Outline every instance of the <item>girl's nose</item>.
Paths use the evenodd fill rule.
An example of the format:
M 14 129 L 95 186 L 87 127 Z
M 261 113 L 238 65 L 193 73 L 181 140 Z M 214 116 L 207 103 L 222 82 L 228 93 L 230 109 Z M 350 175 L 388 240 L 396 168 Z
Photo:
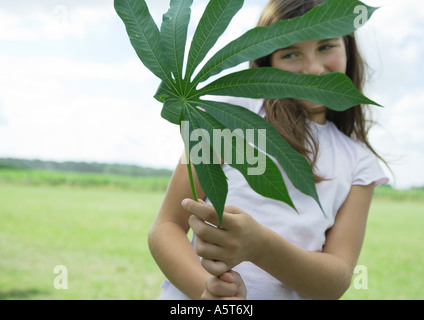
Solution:
M 319 75 L 324 74 L 325 69 L 323 63 L 315 56 L 311 57 L 307 57 L 309 58 L 305 59 L 303 69 L 303 73 L 308 74 Z

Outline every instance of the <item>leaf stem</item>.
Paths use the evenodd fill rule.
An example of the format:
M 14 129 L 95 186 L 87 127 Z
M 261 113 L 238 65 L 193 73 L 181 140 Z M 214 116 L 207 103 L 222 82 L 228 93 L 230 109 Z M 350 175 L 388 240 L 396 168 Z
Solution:
M 187 167 L 190 183 L 191 188 L 192 192 L 193 198 L 196 202 L 198 202 L 198 198 L 194 182 L 192 170 L 190 157 L 189 152 L 187 147 L 185 150 L 186 151 Z

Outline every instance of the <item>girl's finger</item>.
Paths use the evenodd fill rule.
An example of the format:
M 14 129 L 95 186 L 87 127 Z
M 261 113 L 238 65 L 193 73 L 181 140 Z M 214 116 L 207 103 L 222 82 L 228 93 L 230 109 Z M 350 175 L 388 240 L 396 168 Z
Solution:
M 218 245 L 205 241 L 202 239 L 198 237 L 195 238 L 194 246 L 196 254 L 201 257 L 204 258 L 212 260 L 223 260 L 225 261 L 224 257 L 226 256 L 226 252 Z
M 225 262 L 207 259 L 203 258 L 201 262 L 202 266 L 210 273 L 215 276 L 218 277 L 223 274 L 229 270 L 230 270 L 230 266 L 228 266 Z
M 193 215 L 189 217 L 189 224 L 195 235 L 205 241 L 211 243 L 221 246 L 223 243 L 222 236 L 223 238 L 223 231 L 220 229 L 208 224 L 201 220 L 196 216 Z
M 206 289 L 212 296 L 219 297 L 231 297 L 236 295 L 237 291 L 237 285 L 233 283 L 224 281 L 216 277 L 211 277 L 207 280 L 206 285 Z
M 213 206 L 208 205 L 203 202 L 197 202 L 191 199 L 184 199 L 182 202 L 182 207 L 200 219 L 216 226 L 219 225 L 219 221 L 218 216 Z
M 224 281 L 233 283 L 236 285 L 237 289 L 236 296 L 241 299 L 246 299 L 247 294 L 247 290 L 243 280 L 240 275 L 240 274 L 232 270 L 230 270 L 221 275 L 220 279 Z

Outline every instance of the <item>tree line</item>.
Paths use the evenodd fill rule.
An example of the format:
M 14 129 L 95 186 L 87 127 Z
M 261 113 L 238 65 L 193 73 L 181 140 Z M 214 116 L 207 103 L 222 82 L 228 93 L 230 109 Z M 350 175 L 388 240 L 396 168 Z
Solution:
M 144 167 L 135 165 L 121 164 L 114 164 L 90 162 L 82 162 L 66 161 L 64 162 L 48 161 L 36 159 L 26 159 L 4 158 L 0 158 L 0 169 L 31 170 L 65 171 L 73 172 L 94 173 L 99 173 L 120 175 L 133 176 L 158 176 L 169 177 L 172 173 L 172 171 L 167 169 L 160 169 Z

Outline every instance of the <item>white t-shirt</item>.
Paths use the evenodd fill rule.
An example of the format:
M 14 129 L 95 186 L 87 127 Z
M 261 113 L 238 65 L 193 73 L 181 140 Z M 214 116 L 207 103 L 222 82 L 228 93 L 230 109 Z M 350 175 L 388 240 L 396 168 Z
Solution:
M 325 232 L 333 226 L 337 212 L 346 199 L 352 185 L 368 185 L 372 183 L 379 185 L 388 181 L 381 168 L 375 155 L 360 143 L 344 135 L 332 122 L 328 122 L 322 125 L 310 122 L 319 144 L 319 151 L 316 164 L 317 174 L 327 179 L 316 185 L 319 198 L 327 217 L 325 217 L 315 200 L 297 190 L 289 180 L 281 168 L 290 196 L 299 213 L 299 215 L 289 206 L 283 202 L 263 197 L 251 189 L 243 176 L 239 171 L 224 163 L 222 167 L 224 172 L 228 179 L 228 191 L 226 205 L 231 205 L 241 209 L 249 214 L 260 223 L 277 233 L 295 245 L 307 250 L 321 252 L 325 242 Z M 250 262 L 243 262 L 232 269 L 241 275 L 247 288 L 247 299 L 261 300 L 282 299 L 305 299 L 278 280 Z M 239 98 L 232 98 L 228 102 L 246 107 L 264 117 L 263 100 L 259 100 Z M 161 287 L 165 289 L 159 299 L 188 299 L 170 283 L 166 281 Z

